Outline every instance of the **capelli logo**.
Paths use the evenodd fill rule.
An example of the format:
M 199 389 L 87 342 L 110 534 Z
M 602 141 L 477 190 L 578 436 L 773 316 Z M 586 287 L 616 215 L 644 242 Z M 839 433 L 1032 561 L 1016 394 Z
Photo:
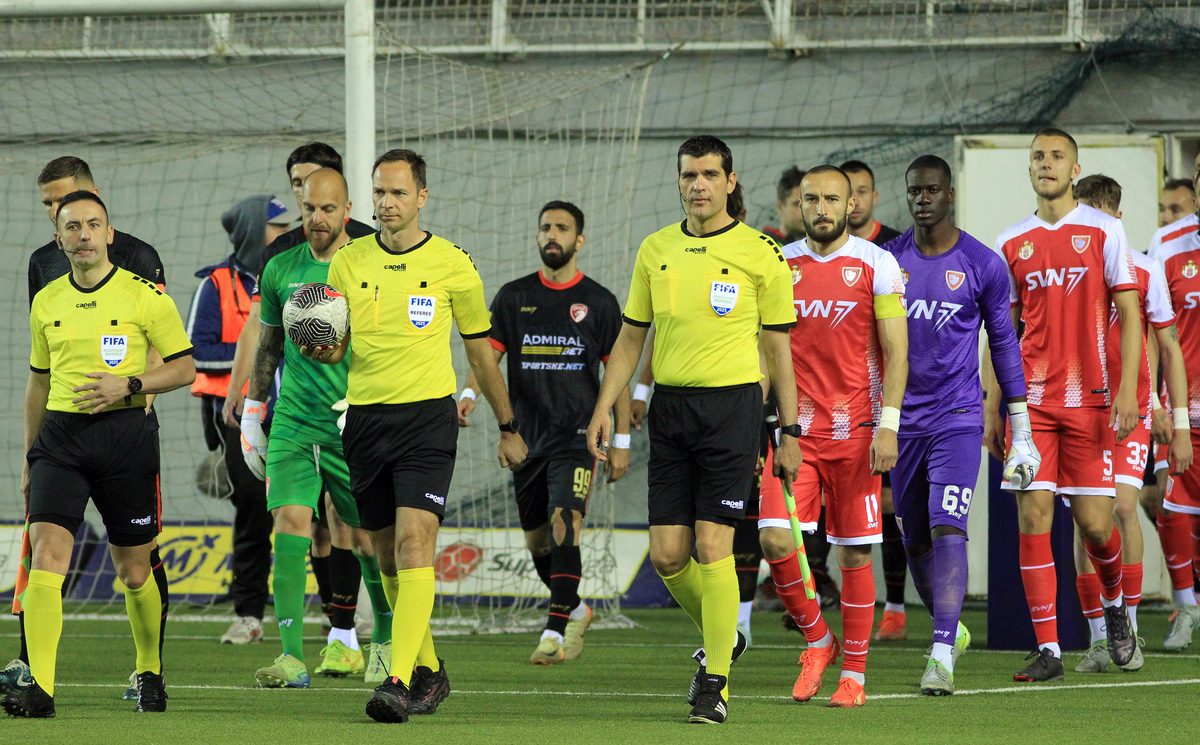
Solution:
M 685 248 L 685 252 L 696 254 L 706 254 L 706 246 L 702 246 L 700 247 L 691 247 Z
M 735 501 L 733 500 L 722 500 L 721 503 L 722 505 L 738 510 L 744 509 L 744 501 L 740 500 Z
M 84 309 L 93 309 L 97 307 L 97 301 L 93 301 L 86 303 L 80 303 L 76 305 L 77 308 Z
M 405 262 L 400 264 L 394 264 L 384 265 L 384 268 L 389 270 L 396 271 L 406 271 L 406 266 Z
M 431 493 L 426 493 L 425 496 L 428 499 L 439 505 L 445 506 L 445 498 Z

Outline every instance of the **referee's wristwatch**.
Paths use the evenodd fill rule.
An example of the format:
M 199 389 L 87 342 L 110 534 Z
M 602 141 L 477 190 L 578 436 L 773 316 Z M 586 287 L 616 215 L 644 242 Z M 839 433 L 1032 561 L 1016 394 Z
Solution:
M 143 383 L 137 376 L 131 376 L 127 378 L 130 395 L 137 395 L 142 391 Z
M 791 436 L 798 439 L 802 434 L 801 426 L 798 424 L 794 424 L 780 427 L 781 434 Z
M 499 424 L 498 427 L 500 432 L 505 433 L 519 433 L 519 424 L 515 417 L 510 419 L 507 423 Z

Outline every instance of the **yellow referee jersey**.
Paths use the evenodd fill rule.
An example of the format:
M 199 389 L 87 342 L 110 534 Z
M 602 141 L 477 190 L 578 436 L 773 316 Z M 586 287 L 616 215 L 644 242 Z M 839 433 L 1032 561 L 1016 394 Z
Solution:
M 457 385 L 451 359 L 450 334 L 452 319 L 464 339 L 486 337 L 491 327 L 482 282 L 469 255 L 455 244 L 432 234 L 412 249 L 397 253 L 385 248 L 377 233 L 351 241 L 334 255 L 326 281 L 347 297 L 350 313 L 351 341 L 347 400 L 350 405 L 396 404 L 441 398 L 455 393 Z
M 79 407 L 71 400 L 81 396 L 72 389 L 91 381 L 85 374 L 102 371 L 125 377 L 144 374 L 147 353 L 152 345 L 167 362 L 192 353 L 192 346 L 174 302 L 152 282 L 115 266 L 109 275 L 92 288 L 80 288 L 70 273 L 55 279 L 38 292 L 33 301 L 30 317 L 32 344 L 30 367 L 34 372 L 51 374 L 48 410 L 79 413 Z M 146 396 L 140 393 L 110 405 L 106 411 L 128 408 L 144 408 Z
M 718 387 L 758 382 L 761 378 L 758 350 L 758 327 L 784 331 L 795 325 L 790 271 L 776 242 L 739 221 L 706 236 L 689 235 L 685 222 L 666 227 L 646 238 L 639 249 L 624 315 L 627 322 L 644 328 L 655 322 L 654 369 L 656 383 L 687 387 Z

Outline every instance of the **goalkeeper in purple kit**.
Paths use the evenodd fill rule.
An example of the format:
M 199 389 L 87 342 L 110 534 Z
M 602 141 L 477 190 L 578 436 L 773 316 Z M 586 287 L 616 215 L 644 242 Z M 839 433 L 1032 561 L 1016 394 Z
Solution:
M 1018 484 L 1032 481 L 1040 460 L 1031 438 L 1019 344 L 1009 312 L 1009 280 L 1004 262 L 994 251 L 953 225 L 950 213 L 954 198 L 950 168 L 943 159 L 928 154 L 915 159 L 906 172 L 906 196 L 915 227 L 883 246 L 897 258 L 905 281 L 909 341 L 909 376 L 901 413 L 898 460 L 892 474 L 895 503 L 914 584 L 934 620 L 934 643 L 921 683 L 922 695 L 952 695 L 954 663 L 971 642 L 969 633 L 959 620 L 968 579 L 967 518 L 981 459 L 983 416 L 978 347 L 979 327 L 986 327 L 995 372 L 1008 405 L 1014 437 L 1005 472 Z

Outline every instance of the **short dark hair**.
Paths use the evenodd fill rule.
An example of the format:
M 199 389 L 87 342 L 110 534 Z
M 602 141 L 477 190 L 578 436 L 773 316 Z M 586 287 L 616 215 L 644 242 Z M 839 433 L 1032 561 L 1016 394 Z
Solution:
M 1195 188 L 1192 180 L 1181 178 L 1169 179 L 1164 183 L 1163 191 L 1171 191 L 1179 189 L 1185 189 L 1195 197 Z
M 1041 137 L 1056 137 L 1066 139 L 1070 144 L 1078 159 L 1078 146 L 1076 140 L 1068 133 L 1061 129 L 1050 127 L 1040 130 L 1031 141 L 1031 146 L 1034 141 Z
M 927 154 L 918 157 L 910 164 L 906 170 L 906 175 L 913 170 L 922 169 L 929 169 L 936 170 L 942 173 L 948 182 L 952 180 L 952 173 L 949 164 L 943 159 L 935 155 Z
M 392 149 L 379 156 L 373 164 L 372 175 L 382 164 L 398 162 L 404 162 L 410 165 L 414 181 L 420 189 L 426 188 L 426 160 L 414 151 L 409 149 Z
M 43 185 L 66 178 L 70 178 L 94 185 L 94 181 L 90 168 L 84 160 L 75 156 L 63 156 L 52 160 L 45 165 L 39 174 L 37 180 L 38 187 Z
M 59 203 L 55 216 L 55 222 L 57 226 L 58 217 L 65 206 L 76 202 L 90 201 L 99 205 L 104 211 L 107 220 L 108 217 L 108 211 L 106 206 L 99 196 L 91 191 L 83 190 L 77 190 L 66 195 Z
M 575 221 L 577 235 L 583 235 L 585 220 L 583 211 L 578 207 L 572 203 L 561 200 L 552 200 L 544 205 L 538 214 L 539 220 L 547 211 L 554 210 L 562 210 L 571 214 Z
M 818 175 L 825 173 L 835 173 L 841 175 L 846 182 L 848 195 L 852 190 L 852 186 L 848 175 L 842 168 L 827 164 L 823 164 L 809 169 L 804 177 Z
M 344 173 L 342 158 L 338 152 L 331 146 L 323 142 L 313 141 L 299 147 L 292 151 L 286 162 L 286 170 L 290 178 L 291 168 L 300 163 L 311 163 L 335 170 L 340 173 Z
M 1079 179 L 1074 186 L 1074 195 L 1075 199 L 1098 209 L 1106 207 L 1115 212 L 1120 209 L 1122 190 L 1118 182 L 1114 179 L 1102 174 L 1095 174 Z
M 855 173 L 866 173 L 870 176 L 873 190 L 876 182 L 874 171 L 864 162 L 859 160 L 850 160 L 843 163 L 840 167 L 841 171 L 846 174 Z
M 806 173 L 805 171 L 796 166 L 791 166 L 782 173 L 777 185 L 777 201 L 781 203 L 786 201 L 790 195 L 793 189 L 800 185 Z
M 726 208 L 727 214 L 731 217 L 737 220 L 744 220 L 746 211 L 743 188 L 741 182 L 736 181 L 732 192 L 727 196 Z
M 688 156 L 696 158 L 711 154 L 720 155 L 722 168 L 727 176 L 733 172 L 733 158 L 731 150 L 725 142 L 715 136 L 709 135 L 697 135 L 686 140 L 679 148 L 677 154 L 677 172 L 681 172 L 682 156 Z

